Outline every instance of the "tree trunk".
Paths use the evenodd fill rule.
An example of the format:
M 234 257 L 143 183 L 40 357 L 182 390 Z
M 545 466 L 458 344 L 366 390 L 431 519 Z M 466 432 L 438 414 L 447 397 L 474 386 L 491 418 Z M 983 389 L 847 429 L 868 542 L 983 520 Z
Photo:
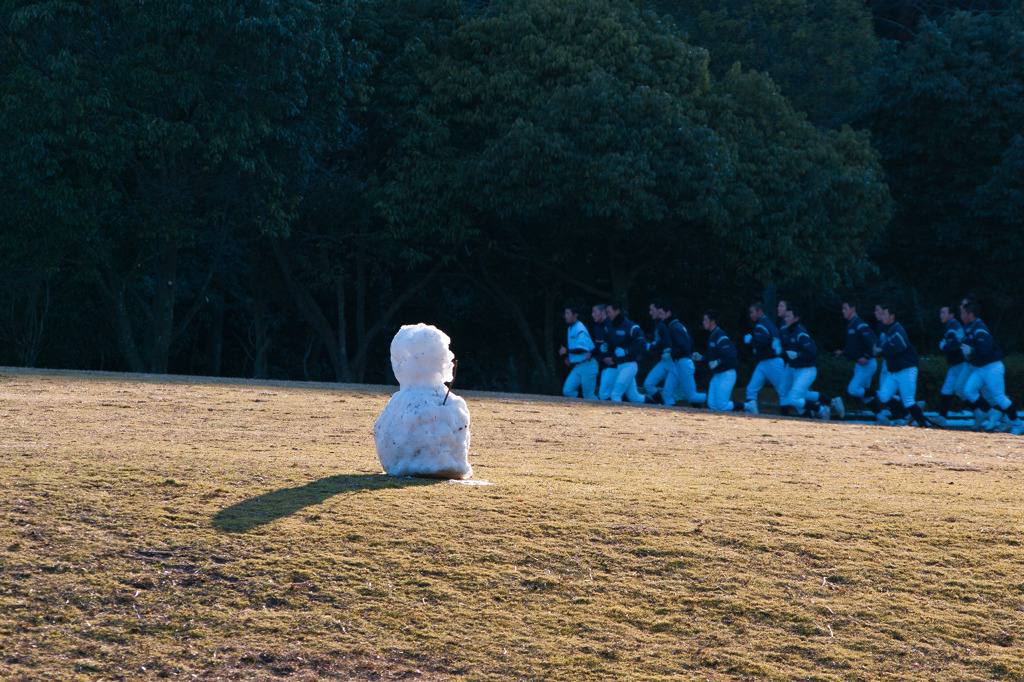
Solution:
M 268 353 L 272 340 L 268 332 L 267 325 L 268 314 L 265 294 L 261 276 L 263 266 L 258 247 L 254 242 L 250 249 L 250 290 L 252 298 L 252 302 L 254 333 L 252 343 L 255 350 L 254 355 L 254 379 L 268 379 Z
M 350 373 L 346 356 L 342 354 L 344 346 L 328 320 L 312 295 L 306 287 L 295 279 L 287 253 L 279 240 L 271 240 L 272 248 L 290 293 L 300 313 L 304 317 L 327 350 L 337 382 L 350 382 Z M 343 305 L 343 298 L 338 303 Z
M 345 359 L 345 365 L 343 375 L 337 377 L 338 381 L 345 382 L 349 381 L 351 376 L 351 371 L 347 361 L 348 355 L 347 339 L 348 333 L 347 314 L 347 310 L 344 281 L 339 277 L 336 283 L 337 329 L 337 342 L 338 344 L 337 353 L 339 357 Z
M 556 356 L 556 347 L 561 344 L 556 343 L 555 334 L 557 311 L 556 305 L 560 293 L 556 290 L 548 290 L 545 296 L 544 313 L 544 334 L 545 362 L 542 372 L 543 380 L 547 387 L 548 392 L 557 393 L 560 389 L 557 371 L 558 356 Z
M 497 301 L 499 305 L 509 316 L 514 325 L 519 331 L 534 367 L 540 372 L 543 382 L 552 386 L 557 383 L 553 366 L 545 362 L 544 356 L 537 344 L 525 313 L 517 298 L 509 294 L 506 288 L 496 281 L 484 261 L 480 261 L 480 269 L 483 279 L 483 288 Z
M 221 377 L 222 369 L 223 339 L 224 333 L 224 307 L 223 303 L 218 303 L 214 312 L 213 326 L 211 330 L 208 346 L 208 351 L 209 357 L 207 362 L 206 371 L 210 376 Z
M 104 295 L 110 308 L 112 321 L 115 331 L 118 347 L 122 356 L 128 364 L 131 371 L 137 373 L 145 373 L 147 369 L 138 348 L 135 338 L 131 315 L 126 302 L 126 284 L 108 267 L 103 266 L 103 271 L 97 281 L 99 288 Z
M 148 367 L 151 372 L 162 374 L 168 372 L 169 352 L 174 336 L 174 311 L 178 254 L 179 250 L 178 245 L 172 242 L 165 242 L 160 248 L 157 260 L 158 266 L 156 288 L 156 298 L 152 307 L 146 353 Z

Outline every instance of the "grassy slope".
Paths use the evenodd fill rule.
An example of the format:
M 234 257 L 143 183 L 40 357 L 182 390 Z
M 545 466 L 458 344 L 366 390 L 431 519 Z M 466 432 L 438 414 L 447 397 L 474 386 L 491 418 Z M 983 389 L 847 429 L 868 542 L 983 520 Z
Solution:
M 370 432 L 390 393 L 382 388 L 215 382 L 7 370 L 0 377 L 0 679 L 315 679 L 620 680 L 769 678 L 856 679 L 1024 679 L 1024 441 L 1021 437 L 834 424 L 464 392 L 471 411 L 475 476 L 494 485 L 474 486 L 382 476 Z

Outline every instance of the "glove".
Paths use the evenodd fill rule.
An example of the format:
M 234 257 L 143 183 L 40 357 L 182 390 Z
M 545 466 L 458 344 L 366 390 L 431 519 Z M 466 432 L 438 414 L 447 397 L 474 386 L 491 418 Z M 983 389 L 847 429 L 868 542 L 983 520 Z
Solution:
M 969 357 L 973 351 L 973 347 L 965 344 L 961 344 L 960 348 L 965 358 L 969 358 Z
M 691 356 L 691 359 L 695 362 L 699 362 L 703 360 L 703 356 L 698 352 L 693 352 Z
M 714 369 L 720 364 L 720 360 L 713 360 L 708 363 L 708 365 L 710 369 Z
M 798 356 L 798 352 L 793 350 L 790 350 L 786 351 L 786 356 L 787 356 L 789 360 L 795 360 Z
M 671 353 L 671 349 L 666 348 L 668 349 L 663 350 L 661 355 L 661 359 L 664 361 L 671 361 L 672 359 Z
M 753 339 L 752 335 L 749 333 L 744 336 L 744 343 L 747 344 L 751 344 Z
M 947 344 L 946 340 L 944 339 L 940 342 L 939 346 L 940 350 L 944 350 Z
M 627 356 L 626 355 L 626 351 L 624 348 L 618 347 L 614 349 L 614 355 L 619 358 Z
M 782 352 L 782 346 L 780 338 L 773 338 L 771 346 L 774 351 L 779 356 Z

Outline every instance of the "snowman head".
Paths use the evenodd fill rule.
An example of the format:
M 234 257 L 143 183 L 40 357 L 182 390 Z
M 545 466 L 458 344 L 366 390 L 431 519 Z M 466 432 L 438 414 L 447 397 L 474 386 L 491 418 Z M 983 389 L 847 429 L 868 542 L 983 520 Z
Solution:
M 391 343 L 391 360 L 394 373 L 402 389 L 413 388 L 436 388 L 453 379 L 453 363 L 454 355 L 449 349 L 450 338 L 435 327 L 421 323 L 402 326 Z

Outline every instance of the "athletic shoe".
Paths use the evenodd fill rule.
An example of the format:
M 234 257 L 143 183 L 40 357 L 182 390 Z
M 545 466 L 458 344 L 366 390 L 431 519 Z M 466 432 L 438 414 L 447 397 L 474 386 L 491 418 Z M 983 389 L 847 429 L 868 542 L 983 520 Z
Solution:
M 974 421 L 972 430 L 979 431 L 983 429 L 984 425 L 984 421 L 986 413 L 978 409 L 973 411 Z
M 1002 420 L 1003 414 L 999 411 L 994 409 L 989 412 L 989 418 L 985 423 L 983 427 L 986 432 L 995 432 L 999 426 Z
M 843 420 L 845 416 L 845 407 L 842 398 L 837 396 L 831 400 L 830 405 L 831 408 L 834 412 L 837 420 Z
M 891 421 L 890 419 L 890 415 L 887 410 L 883 410 L 876 415 L 876 420 L 878 424 L 885 425 L 889 425 Z
M 1024 435 L 1024 420 L 1018 418 L 1014 423 L 1011 433 L 1014 435 Z
M 830 417 L 830 410 L 828 406 L 822 405 L 819 410 L 817 415 L 821 420 L 825 421 L 829 421 Z
M 749 400 L 744 403 L 744 412 L 751 414 L 759 414 L 757 403 L 755 400 Z

